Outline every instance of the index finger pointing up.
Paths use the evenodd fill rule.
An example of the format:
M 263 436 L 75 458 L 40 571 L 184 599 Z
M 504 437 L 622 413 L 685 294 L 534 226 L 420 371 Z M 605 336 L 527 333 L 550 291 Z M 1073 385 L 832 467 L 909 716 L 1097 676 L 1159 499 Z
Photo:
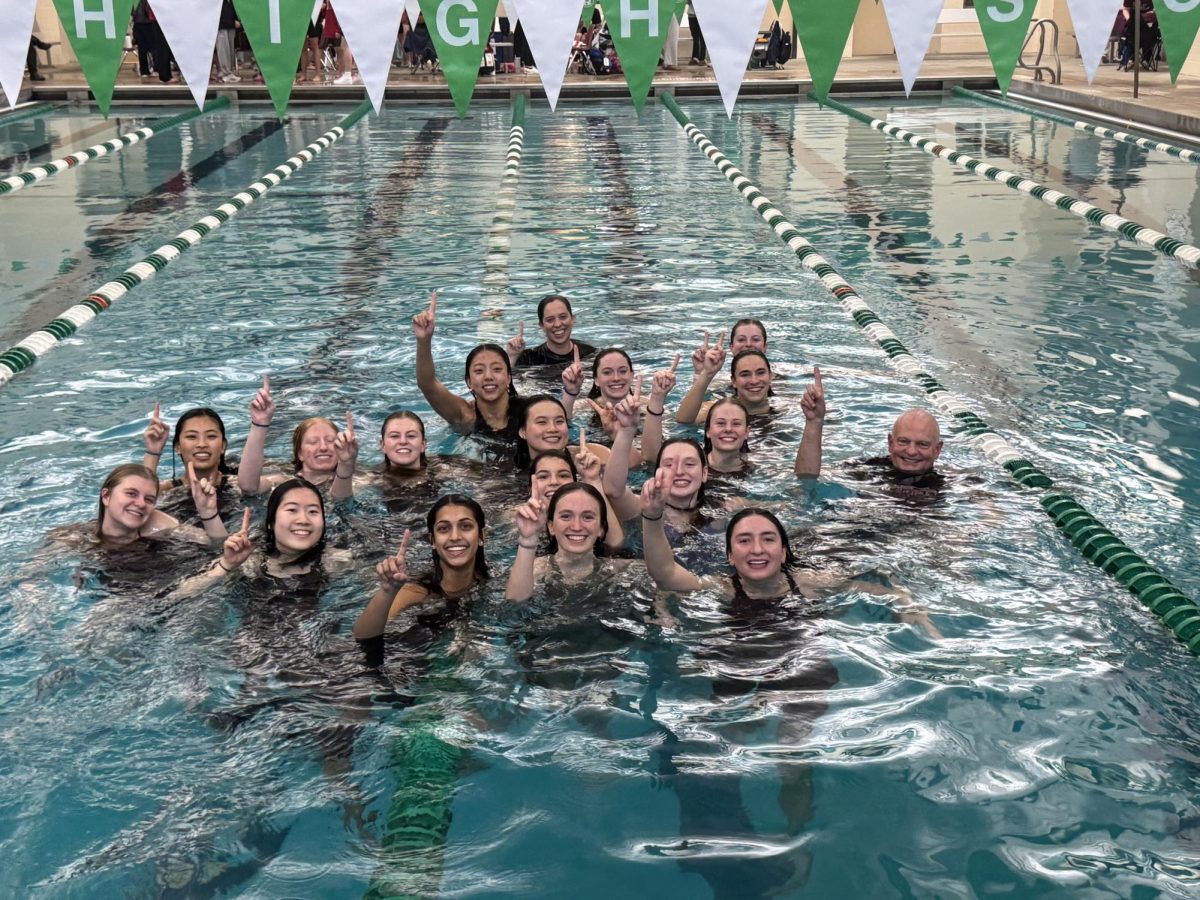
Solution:
M 270 389 L 269 375 L 264 372 L 262 389 L 269 393 Z
M 814 384 L 818 389 L 823 391 L 823 383 L 820 368 L 817 366 L 813 366 L 813 374 Z
M 645 375 L 644 374 L 638 374 L 634 397 L 636 401 L 640 401 L 642 397 L 642 392 Z
M 580 451 L 587 451 L 586 434 L 586 430 L 581 426 L 579 434 L 580 442 L 579 440 Z
M 524 338 L 525 324 L 523 320 L 519 323 L 519 337 L 523 339 Z
M 156 400 L 154 406 L 152 414 L 152 421 L 156 422 L 160 420 L 160 406 L 159 401 Z
M 396 555 L 397 559 L 403 562 L 405 559 L 411 535 L 411 529 L 406 528 L 401 541 L 399 549 Z
M 352 412 L 347 410 L 346 415 L 346 432 L 349 436 L 353 436 L 354 432 L 354 426 Z
M 244 507 L 242 527 L 239 532 L 243 535 L 248 535 L 251 517 L 251 512 L 248 507 Z
M 573 363 L 578 366 L 581 362 L 580 357 L 580 352 L 578 344 L 572 341 L 573 353 Z
M 437 297 L 437 292 L 433 291 L 429 307 L 429 313 L 432 315 L 436 313 Z
M 710 332 L 705 330 L 704 335 L 704 341 L 703 346 L 706 351 L 710 347 Z
M 682 356 L 682 353 L 677 353 L 669 371 L 674 374 L 676 370 Z

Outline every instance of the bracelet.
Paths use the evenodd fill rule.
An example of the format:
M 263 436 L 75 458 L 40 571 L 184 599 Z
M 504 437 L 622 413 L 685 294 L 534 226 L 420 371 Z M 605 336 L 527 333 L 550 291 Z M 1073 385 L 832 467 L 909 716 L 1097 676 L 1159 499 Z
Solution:
M 199 521 L 206 522 L 218 518 L 219 514 L 219 511 L 208 517 L 201 516 Z
M 235 570 L 225 566 L 222 559 L 218 559 L 217 564 L 221 569 L 227 573 L 231 573 Z
M 644 513 L 642 513 L 641 516 L 644 520 L 651 521 L 659 521 L 664 517 L 662 512 L 658 517 L 654 517 L 648 516 Z
M 538 541 L 531 544 L 523 543 L 525 542 L 518 541 L 518 547 L 526 549 L 532 549 L 536 550 L 538 546 Z
M 352 479 L 354 472 L 353 468 L 348 474 L 344 474 L 340 471 L 335 469 L 335 478 L 339 478 L 345 480 Z
M 652 411 L 647 407 L 645 410 L 646 414 L 655 417 L 660 417 L 664 415 L 665 409 L 657 412 Z
M 563 389 L 563 393 L 571 397 L 578 397 L 580 392 L 579 391 L 571 392 L 564 387 Z
M 264 424 L 258 423 L 251 421 L 251 427 L 269 428 L 270 422 Z
M 151 456 L 157 458 L 161 457 L 163 451 L 154 452 L 147 450 L 144 452 L 144 456 Z

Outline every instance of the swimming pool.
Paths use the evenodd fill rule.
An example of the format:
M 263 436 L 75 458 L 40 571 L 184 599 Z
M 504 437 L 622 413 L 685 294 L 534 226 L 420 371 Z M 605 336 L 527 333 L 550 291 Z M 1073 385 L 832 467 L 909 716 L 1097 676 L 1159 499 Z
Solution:
M 1194 658 L 1133 598 L 1075 554 L 1032 500 L 961 441 L 950 440 L 942 461 L 959 475 L 946 502 L 920 511 L 846 489 L 837 463 L 880 452 L 889 422 L 921 395 L 874 350 L 659 107 L 566 106 L 528 116 L 506 300 L 483 299 L 484 252 L 511 119 L 507 108 L 478 106 L 464 123 L 438 107 L 400 107 L 356 126 L 339 144 L 3 388 L 0 554 L 10 573 L 0 618 L 4 756 L 0 892 L 44 896 L 344 896 L 366 892 L 384 861 L 409 873 L 409 889 L 473 896 L 966 896 L 990 894 L 1191 895 L 1199 875 Z M 366 436 L 394 406 L 426 407 L 413 383 L 410 317 L 439 289 L 438 374 L 454 388 L 468 347 L 509 336 L 545 291 L 564 290 L 576 304 L 578 336 L 598 346 L 621 343 L 648 372 L 742 314 L 766 320 L 783 396 L 800 394 L 807 365 L 821 364 L 831 405 L 824 484 L 812 497 L 790 483 L 799 410 L 754 437 L 759 466 L 747 490 L 785 504 L 800 546 L 903 581 L 929 609 L 946 639 L 933 643 L 863 595 L 843 594 L 810 618 L 753 623 L 778 638 L 758 658 L 715 600 L 681 602 L 678 630 L 661 632 L 640 616 L 650 593 L 634 573 L 620 598 L 547 598 L 520 612 L 489 601 L 446 633 L 418 636 L 388 664 L 386 684 L 367 677 L 346 630 L 371 593 L 367 563 L 391 551 L 400 525 L 368 494 L 341 529 L 365 562 L 278 626 L 306 663 L 309 682 L 268 685 L 277 705 L 246 709 L 243 590 L 164 609 L 152 596 L 171 576 L 159 557 L 126 561 L 134 577 L 105 576 L 43 546 L 50 527 L 91 517 L 102 474 L 136 456 L 154 399 L 169 419 L 193 404 L 217 407 L 240 448 L 251 394 L 268 369 L 285 423 L 353 408 Z M 1194 272 L 809 104 L 747 103 L 730 123 L 717 103 L 683 102 L 684 109 L 840 270 L 932 373 L 1195 597 L 1200 439 L 1200 289 Z M 281 127 L 260 113 L 217 113 L 4 199 L 1 329 L 6 346 L 73 304 L 336 123 L 347 110 L 296 110 Z M 1197 168 L 990 107 L 859 100 L 866 111 L 1060 187 L 1194 244 L 1200 235 Z M 378 848 L 396 790 L 432 825 L 453 795 L 446 845 L 390 857 Z M 97 117 L 56 113 L 37 162 L 60 155 Z M 511 559 L 512 534 L 497 514 L 488 549 L 495 566 Z M 134 110 L 95 143 L 163 113 Z M 287 424 L 271 432 L 271 456 L 285 457 Z M 442 450 L 461 445 L 427 417 Z

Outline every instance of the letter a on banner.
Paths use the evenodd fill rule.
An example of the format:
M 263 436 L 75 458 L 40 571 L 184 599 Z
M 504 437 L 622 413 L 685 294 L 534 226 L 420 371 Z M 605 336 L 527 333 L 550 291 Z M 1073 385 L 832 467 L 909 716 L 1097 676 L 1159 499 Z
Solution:
M 898 60 L 906 95 L 910 94 L 926 55 L 932 35 L 945 0 L 882 0 Z
M 380 110 L 392 61 L 393 52 L 397 41 L 403 9 L 402 0 L 337 0 L 333 5 L 346 42 L 352 53 L 368 95 L 376 112 Z
M 52 0 L 86 79 L 103 115 L 107 116 L 123 51 L 124 39 L 134 0 Z
M 731 117 L 760 26 L 765 16 L 768 0 L 693 0 L 693 8 L 699 20 L 727 114 Z
M 300 53 L 314 12 L 319 11 L 310 0 L 234 0 L 235 9 L 252 48 L 278 117 L 282 119 L 292 92 Z
M 460 118 L 465 117 L 478 77 L 484 53 L 494 23 L 498 0 L 421 0 L 421 6 L 455 105 Z
M 1160 0 L 1155 5 L 1155 10 L 1161 31 L 1170 71 L 1172 83 L 1176 82 L 1181 68 L 1188 57 L 1200 26 L 1200 0 Z
M 1109 36 L 1118 11 L 1122 5 L 1122 0 L 1068 0 L 1068 5 L 1088 83 L 1093 81 L 1101 58 L 1107 45 Z
M 216 37 L 221 9 L 221 4 L 212 0 L 154 0 L 152 8 L 184 79 L 198 107 L 202 108 L 209 83 Z
M 676 0 L 604 0 L 602 6 L 636 110 L 640 115 L 649 92 L 676 5 Z
M 521 23 L 551 108 L 555 108 L 560 93 L 583 4 L 581 0 L 520 0 Z
M 859 7 L 859 0 L 788 0 L 813 85 L 813 93 L 821 103 L 826 99 L 841 61 L 843 53 Z
M 20 91 L 35 13 L 36 0 L 0 0 L 0 20 L 6 24 L 0 30 L 0 86 L 10 107 L 15 106 Z
M 1038 0 L 976 0 L 976 11 L 1001 92 L 1007 93 Z

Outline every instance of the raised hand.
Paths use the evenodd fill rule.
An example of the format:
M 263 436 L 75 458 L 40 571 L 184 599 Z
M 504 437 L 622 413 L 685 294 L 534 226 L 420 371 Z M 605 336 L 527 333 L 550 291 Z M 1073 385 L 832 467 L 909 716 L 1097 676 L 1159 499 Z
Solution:
M 702 345 L 698 346 L 692 355 L 692 362 L 694 370 L 699 373 L 704 369 L 704 363 L 710 348 L 710 332 L 704 331 L 704 341 Z
M 571 396 L 578 396 L 581 390 L 584 378 L 578 345 L 573 343 L 574 361 L 564 369 L 561 376 L 565 392 Z
M 697 374 L 709 376 L 714 376 L 723 368 L 727 354 L 723 344 L 725 337 L 723 333 L 719 336 L 717 343 L 706 350 L 702 367 L 698 369 Z
M 575 457 L 576 467 L 580 480 L 595 485 L 600 485 L 601 464 L 599 458 L 588 448 L 585 431 L 581 428 L 580 435 L 579 450 Z
M 266 427 L 270 425 L 276 410 L 276 406 L 270 392 L 269 376 L 264 374 L 262 387 L 258 390 L 250 405 L 251 422 L 255 425 L 262 427 Z
M 819 367 L 813 366 L 813 382 L 809 385 L 801 399 L 801 406 L 807 421 L 819 421 L 824 419 L 826 414 L 826 405 L 822 379 Z
M 432 295 L 428 309 L 415 315 L 412 320 L 412 327 L 414 335 L 418 340 L 430 340 L 435 330 L 437 295 L 436 290 Z
M 519 541 L 523 546 L 535 545 L 545 531 L 546 527 L 546 504 L 532 498 L 527 502 L 516 509 L 516 523 L 519 535 Z
M 242 526 L 240 530 L 229 535 L 226 539 L 223 547 L 222 566 L 228 571 L 238 568 L 248 559 L 254 549 L 249 537 L 249 531 L 251 515 L 249 508 L 244 508 Z
M 670 368 L 657 373 L 653 377 L 651 397 L 664 401 L 676 385 L 676 370 L 682 355 L 677 354 Z
M 643 387 L 644 375 L 637 375 L 636 384 L 634 393 L 620 401 L 612 410 L 612 414 L 618 427 L 623 430 L 636 428 L 643 403 L 642 391 Z
M 160 405 L 156 400 L 149 424 L 144 434 L 144 441 L 146 453 L 152 456 L 161 456 L 165 448 L 169 435 L 169 429 L 160 417 Z
M 525 325 L 524 321 L 520 321 L 519 330 L 517 335 L 506 342 L 506 349 L 510 359 L 515 361 L 519 354 L 526 349 L 526 345 L 524 333 Z
M 218 502 L 215 487 L 209 479 L 197 477 L 193 463 L 188 461 L 186 472 L 191 493 L 196 508 L 202 520 L 209 520 L 218 515 Z
M 398 588 L 409 580 L 406 564 L 406 558 L 411 536 L 411 530 L 406 528 L 397 554 L 382 561 L 376 567 L 376 573 L 381 586 L 388 588 Z
M 671 482 L 674 477 L 674 469 L 663 466 L 656 471 L 653 477 L 648 479 L 642 486 L 640 497 L 641 513 L 644 517 L 653 520 L 661 518 L 664 512 L 669 489 Z
M 336 436 L 334 443 L 335 454 L 340 468 L 342 463 L 348 463 L 353 467 L 359 452 L 359 445 L 354 428 L 352 413 L 347 410 L 346 417 L 346 428 Z

